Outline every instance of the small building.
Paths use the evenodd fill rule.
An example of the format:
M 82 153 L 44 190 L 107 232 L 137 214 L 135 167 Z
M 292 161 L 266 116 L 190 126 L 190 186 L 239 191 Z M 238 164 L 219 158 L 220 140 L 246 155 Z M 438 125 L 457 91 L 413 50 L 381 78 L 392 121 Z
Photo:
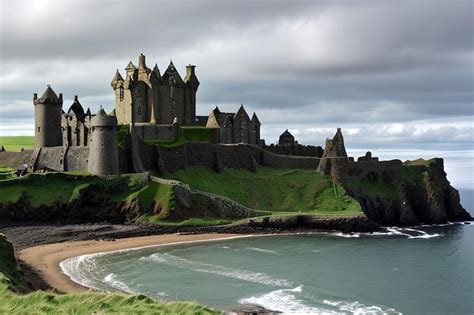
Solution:
M 261 124 L 256 114 L 254 113 L 251 119 L 248 115 L 243 105 L 242 104 L 236 113 L 228 112 L 221 112 L 217 106 L 208 117 L 206 125 L 207 128 L 219 128 L 219 142 L 224 144 L 241 143 L 260 145 L 261 141 L 260 136 L 260 128 Z
M 281 145 L 293 145 L 296 143 L 295 140 L 294 136 L 288 131 L 288 129 L 280 135 L 278 144 Z
M 70 107 L 67 112 L 63 112 L 61 122 L 62 137 L 63 139 L 63 145 L 68 146 L 87 146 L 90 140 L 90 123 L 92 115 L 89 108 L 85 113 L 81 104 L 78 99 L 78 95 L 75 95 L 74 102 Z

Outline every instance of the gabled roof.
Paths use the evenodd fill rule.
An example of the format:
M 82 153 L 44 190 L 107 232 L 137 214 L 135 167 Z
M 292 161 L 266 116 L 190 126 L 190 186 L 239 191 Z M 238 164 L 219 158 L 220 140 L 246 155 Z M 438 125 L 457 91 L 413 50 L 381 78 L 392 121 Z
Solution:
M 251 122 L 255 124 L 261 125 L 261 124 L 255 112 L 254 112 L 252 117 Z
M 176 69 L 172 61 L 170 61 L 170 63 L 168 67 L 162 76 L 163 83 L 168 84 L 170 83 L 170 80 L 173 80 L 173 84 L 176 85 L 182 85 L 185 83 L 184 82 Z
M 130 61 L 125 69 L 126 70 L 135 70 L 136 68 L 132 62 L 133 61 Z
M 239 109 L 235 115 L 234 118 L 239 117 L 237 116 L 242 116 L 250 121 L 250 119 L 242 103 Z
M 68 111 L 68 113 L 73 113 L 76 115 L 80 114 L 84 114 L 84 110 L 82 106 L 78 100 L 78 96 L 76 94 L 74 100 L 74 101 L 72 105 L 70 107 Z
M 216 115 L 218 115 L 222 113 L 218 107 L 217 105 L 213 110 L 213 113 Z
M 148 80 L 153 83 L 158 83 L 162 81 L 162 80 L 161 76 L 160 71 L 157 64 L 155 64 L 154 68 L 148 74 Z
M 91 116 L 91 113 L 90 108 L 87 108 L 87 110 L 85 114 L 87 116 Z
M 288 130 L 287 128 L 284 133 L 283 131 L 283 133 L 279 136 L 282 137 L 290 137 L 294 139 L 294 137 Z

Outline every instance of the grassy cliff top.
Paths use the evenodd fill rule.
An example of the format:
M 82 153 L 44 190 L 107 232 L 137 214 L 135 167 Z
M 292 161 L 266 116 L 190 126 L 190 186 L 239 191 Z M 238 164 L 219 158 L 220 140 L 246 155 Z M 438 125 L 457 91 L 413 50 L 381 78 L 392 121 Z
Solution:
M 266 167 L 259 167 L 255 173 L 241 169 L 226 168 L 221 173 L 217 173 L 210 169 L 203 167 L 190 167 L 185 170 L 181 170 L 175 173 L 165 174 L 166 178 L 178 180 L 189 185 L 193 189 L 209 192 L 226 197 L 253 209 L 275 212 L 283 211 L 288 212 L 300 212 L 318 214 L 330 214 L 334 215 L 343 214 L 357 214 L 362 212 L 359 203 L 347 195 L 345 191 L 341 186 L 334 184 L 330 177 L 325 176 L 315 171 L 283 169 Z

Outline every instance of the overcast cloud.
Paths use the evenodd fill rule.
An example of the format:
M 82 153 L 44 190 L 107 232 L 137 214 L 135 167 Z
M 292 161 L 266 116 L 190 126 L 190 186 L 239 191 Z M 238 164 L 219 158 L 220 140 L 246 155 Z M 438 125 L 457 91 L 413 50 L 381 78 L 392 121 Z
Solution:
M 385 158 L 414 158 L 413 153 L 426 157 L 433 155 L 445 157 L 449 176 L 455 184 L 474 188 L 473 170 L 474 114 L 474 1 L 217 1 L 198 0 L 190 1 L 35 1 L 2 0 L 0 6 L 0 135 L 33 134 L 33 115 L 32 92 L 42 93 L 48 83 L 58 92 L 63 92 L 68 107 L 77 93 L 83 105 L 97 111 L 100 104 L 112 110 L 114 102 L 110 81 L 117 67 L 121 73 L 130 59 L 136 64 L 139 53 L 143 52 L 151 68 L 156 62 L 163 72 L 171 58 L 183 76 L 185 64 L 194 63 L 201 83 L 198 93 L 198 114 L 205 115 L 216 105 L 227 111 L 235 111 L 242 102 L 250 112 L 256 111 L 262 123 L 262 135 L 268 143 L 275 142 L 281 132 L 288 128 L 301 143 L 322 145 L 326 137 L 332 136 L 336 127 L 342 127 L 350 153 L 356 155 L 369 148 Z

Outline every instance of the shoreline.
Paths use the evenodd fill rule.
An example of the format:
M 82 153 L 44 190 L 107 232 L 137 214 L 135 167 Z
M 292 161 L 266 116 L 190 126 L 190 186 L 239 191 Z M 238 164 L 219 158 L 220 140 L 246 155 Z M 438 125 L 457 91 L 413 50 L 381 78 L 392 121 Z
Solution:
M 199 242 L 214 241 L 259 236 L 259 234 L 236 234 L 209 233 L 205 234 L 172 234 L 148 236 L 135 237 L 112 240 L 90 240 L 48 244 L 31 247 L 21 250 L 16 254 L 17 258 L 36 272 L 48 286 L 60 292 L 69 293 L 78 293 L 94 289 L 86 287 L 72 280 L 61 268 L 60 263 L 67 259 L 83 255 L 92 254 L 96 254 L 115 251 L 131 250 L 149 247 L 175 246 L 173 245 Z
M 359 235 L 381 235 L 386 233 L 344 233 L 337 231 L 320 231 L 316 230 L 308 231 L 282 231 L 274 230 L 270 233 L 264 229 L 259 231 L 245 231 L 248 233 L 241 233 L 230 231 L 226 233 L 210 231 L 202 233 L 172 233 L 153 235 L 140 235 L 118 238 L 101 237 L 100 233 L 92 239 L 78 239 L 73 237 L 68 233 L 68 237 L 53 239 L 54 243 L 49 243 L 17 248 L 16 257 L 25 273 L 26 280 L 36 289 L 51 290 L 51 289 L 66 293 L 74 293 L 94 289 L 81 285 L 70 278 L 61 267 L 60 263 L 65 260 L 82 255 L 97 254 L 114 251 L 137 250 L 142 248 L 151 247 L 171 246 L 189 243 L 224 240 L 228 239 L 276 235 L 305 234 L 332 234 L 345 237 L 359 237 Z M 459 224 L 466 224 L 466 222 L 449 222 L 440 226 Z

